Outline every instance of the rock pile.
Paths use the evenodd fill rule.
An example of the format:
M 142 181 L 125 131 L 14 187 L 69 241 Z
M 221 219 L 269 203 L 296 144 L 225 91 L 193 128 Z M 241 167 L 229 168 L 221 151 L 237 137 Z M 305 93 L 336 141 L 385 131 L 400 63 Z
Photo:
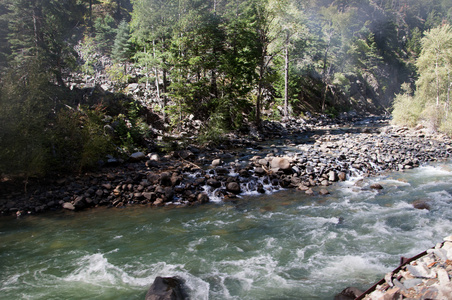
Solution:
M 339 181 L 344 181 L 351 175 L 369 176 L 385 171 L 410 169 L 426 163 L 449 158 L 452 151 L 451 141 L 447 136 L 431 134 L 422 129 L 414 130 L 390 126 L 381 127 L 381 119 L 376 119 L 372 127 L 358 127 L 347 129 L 339 129 L 337 124 L 329 124 L 315 127 L 308 122 L 302 128 L 299 121 L 281 125 L 265 124 L 260 136 L 252 137 L 229 135 L 229 141 L 218 147 L 209 146 L 202 148 L 192 145 L 182 150 L 172 152 L 164 156 L 156 153 L 133 153 L 126 163 L 104 168 L 102 172 L 80 176 L 53 179 L 48 182 L 37 182 L 28 186 L 29 193 L 25 194 L 13 190 L 9 191 L 6 183 L 0 183 L 0 211 L 3 215 L 14 214 L 27 214 L 59 209 L 78 210 L 98 206 L 122 207 L 135 204 L 160 206 L 165 205 L 191 205 L 209 202 L 211 198 L 224 199 L 234 198 L 242 192 L 253 192 L 264 193 L 283 188 L 295 188 L 309 195 L 319 194 L 323 195 L 328 194 L 328 186 Z M 276 137 L 275 145 L 268 146 L 257 141 Z M 385 187 L 377 184 L 372 186 L 360 186 L 356 188 L 379 190 Z
M 388 273 L 379 284 L 356 299 L 373 300 L 420 299 L 452 299 L 452 236 L 449 236 L 441 243 L 414 258 L 406 262 L 392 272 Z

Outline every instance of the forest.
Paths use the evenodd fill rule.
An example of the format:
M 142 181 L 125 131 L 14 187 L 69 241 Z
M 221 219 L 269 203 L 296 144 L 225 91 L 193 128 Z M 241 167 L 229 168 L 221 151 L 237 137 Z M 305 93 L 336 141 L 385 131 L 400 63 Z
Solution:
M 109 157 L 129 154 L 157 142 L 159 136 L 181 132 L 187 120 L 197 120 L 201 130 L 195 139 L 200 143 L 221 141 L 222 135 L 234 131 L 246 132 L 252 126 L 258 129 L 265 120 L 285 121 L 320 114 L 333 118 L 344 112 L 391 114 L 395 123 L 411 126 L 420 124 L 448 134 L 452 133 L 452 119 L 450 106 L 452 53 L 452 1 L 446 0 L 106 0 L 3 0 L 0 7 L 0 174 L 35 176 L 85 171 L 97 167 Z

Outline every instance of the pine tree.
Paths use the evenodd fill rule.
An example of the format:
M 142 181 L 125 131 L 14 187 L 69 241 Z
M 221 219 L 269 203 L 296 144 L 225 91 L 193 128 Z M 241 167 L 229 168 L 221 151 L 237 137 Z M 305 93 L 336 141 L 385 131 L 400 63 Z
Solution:
M 131 45 L 129 41 L 130 37 L 129 26 L 127 22 L 124 20 L 118 25 L 116 36 L 112 50 L 112 58 L 115 63 L 126 63 L 130 59 L 131 51 Z

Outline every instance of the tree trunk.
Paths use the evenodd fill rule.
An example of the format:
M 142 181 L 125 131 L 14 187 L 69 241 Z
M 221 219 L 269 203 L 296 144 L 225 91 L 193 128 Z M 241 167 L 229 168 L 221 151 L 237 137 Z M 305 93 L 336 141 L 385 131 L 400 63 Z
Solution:
M 34 1 L 33 14 L 32 19 L 33 17 L 34 35 L 35 43 L 37 54 L 39 53 L 39 50 L 43 45 L 42 22 L 42 6 L 41 1 L 37 0 L 39 1 Z
M 157 99 L 161 106 L 162 106 L 160 99 L 161 99 L 160 96 L 159 78 L 159 72 L 157 66 L 154 66 L 155 79 L 155 83 L 157 92 Z M 156 59 L 155 42 L 155 40 L 153 40 L 153 54 L 154 62 Z M 163 107 L 162 108 L 163 110 Z
M 288 90 L 289 72 L 289 52 L 288 47 L 286 44 L 285 53 L 285 72 L 284 79 L 285 83 L 284 92 L 284 118 L 286 122 L 288 118 L 288 98 L 289 98 L 288 94 Z
M 255 115 L 256 119 L 255 122 L 256 126 L 260 127 L 261 123 L 261 108 L 263 89 L 263 83 L 265 68 L 265 63 L 264 58 L 260 65 L 259 70 L 259 75 L 258 90 L 256 102 L 256 106 Z

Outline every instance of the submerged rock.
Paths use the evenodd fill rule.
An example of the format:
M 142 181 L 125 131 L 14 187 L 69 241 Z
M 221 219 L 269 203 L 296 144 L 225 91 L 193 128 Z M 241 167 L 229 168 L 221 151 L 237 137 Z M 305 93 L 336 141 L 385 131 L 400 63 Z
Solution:
M 422 210 L 423 209 L 430 210 L 430 204 L 425 200 L 415 200 L 412 204 L 414 208 Z

